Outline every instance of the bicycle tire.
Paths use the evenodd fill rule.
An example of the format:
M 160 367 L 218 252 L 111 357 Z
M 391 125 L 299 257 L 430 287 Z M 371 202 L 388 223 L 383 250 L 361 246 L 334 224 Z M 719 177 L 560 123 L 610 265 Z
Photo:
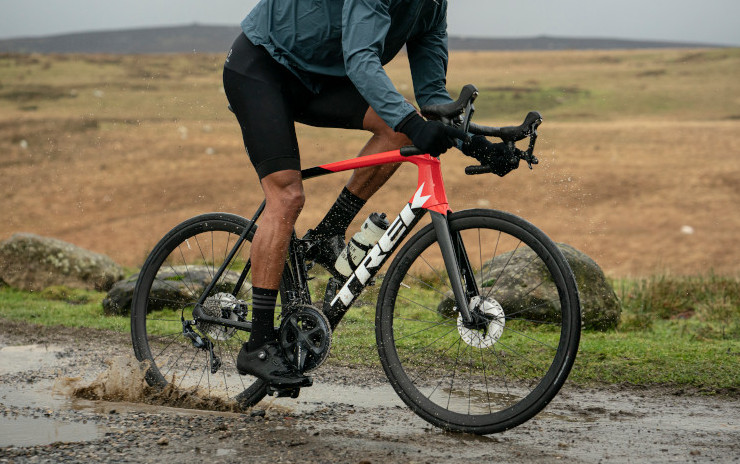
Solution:
M 489 315 L 489 325 L 480 331 L 465 329 L 457 315 L 451 289 L 438 286 L 448 284 L 435 231 L 431 224 L 414 235 L 405 245 L 391 264 L 380 289 L 376 312 L 376 341 L 382 365 L 395 391 L 415 413 L 433 425 L 452 431 L 480 434 L 501 432 L 521 424 L 536 415 L 553 399 L 564 383 L 574 362 L 580 338 L 581 318 L 579 297 L 573 273 L 559 249 L 543 232 L 519 217 L 499 211 L 476 209 L 448 215 L 450 231 L 462 240 L 466 256 L 458 257 L 468 259 L 476 276 L 476 285 L 482 298 L 476 301 Z
M 150 363 L 145 377 L 149 385 L 162 388 L 172 383 L 178 387 L 199 390 L 199 394 L 209 399 L 233 400 L 243 410 L 259 402 L 266 394 L 266 383 L 255 377 L 238 375 L 235 367 L 237 354 L 249 334 L 220 326 L 196 326 L 198 335 L 209 338 L 214 345 L 213 352 L 219 359 L 221 364 L 216 373 L 212 375 L 210 351 L 194 347 L 192 340 L 183 335 L 182 319 L 191 320 L 193 307 L 239 237 L 252 222 L 240 216 L 224 213 L 208 213 L 191 218 L 176 226 L 160 240 L 148 257 L 140 272 L 134 292 L 131 311 L 131 332 L 134 351 L 138 360 Z M 256 224 L 209 297 L 220 309 L 221 302 L 232 303 L 224 294 L 232 292 L 241 271 L 249 256 L 249 246 L 256 230 Z M 251 308 L 251 286 L 247 278 L 238 296 Z

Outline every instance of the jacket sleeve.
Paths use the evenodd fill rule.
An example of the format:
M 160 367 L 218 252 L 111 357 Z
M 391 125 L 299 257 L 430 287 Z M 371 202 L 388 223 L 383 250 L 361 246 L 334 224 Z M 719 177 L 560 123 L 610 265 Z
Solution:
M 446 14 L 443 14 L 433 29 L 419 37 L 407 42 L 407 49 L 416 100 L 420 107 L 432 104 L 439 104 L 448 103 L 452 100 L 446 88 L 446 77 L 448 61 L 448 43 Z
M 389 12 L 390 0 L 345 0 L 342 13 L 342 44 L 346 73 L 366 101 L 389 126 L 395 130 L 404 118 L 415 111 L 414 107 L 398 92 L 383 68 L 381 61 L 385 39 L 391 23 Z

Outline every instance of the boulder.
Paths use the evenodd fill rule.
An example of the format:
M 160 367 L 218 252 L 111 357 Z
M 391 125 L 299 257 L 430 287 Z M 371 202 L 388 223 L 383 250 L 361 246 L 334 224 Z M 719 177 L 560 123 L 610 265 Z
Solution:
M 200 296 L 212 279 L 214 270 L 210 266 L 196 265 L 189 266 L 176 266 L 160 269 L 149 293 L 150 297 L 148 311 L 162 309 L 166 306 L 177 307 L 195 302 Z M 103 301 L 103 307 L 105 315 L 130 315 L 131 304 L 136 283 L 138 279 L 138 273 L 126 279 L 119 281 L 112 287 Z M 215 293 L 222 292 L 231 292 L 238 280 L 239 273 L 232 271 L 226 271 L 216 286 Z M 252 288 L 249 284 L 245 283 L 239 295 L 241 299 L 246 298 Z
M 13 287 L 29 291 L 40 291 L 47 287 L 60 285 L 72 288 L 107 290 L 117 281 L 123 278 L 124 270 L 107 256 L 89 251 L 60 240 L 27 233 L 18 233 L 0 244 L 0 280 Z
M 495 283 L 495 297 L 505 310 L 518 312 L 519 317 L 541 321 L 556 321 L 559 308 L 559 301 L 553 285 L 538 285 L 548 274 L 541 260 L 535 260 L 535 253 L 526 246 L 514 252 L 505 253 L 486 263 L 483 275 L 489 277 L 483 282 L 478 281 L 479 288 L 483 293 Z M 600 267 L 588 256 L 568 244 L 556 244 L 565 257 L 574 273 L 579 291 L 582 314 L 582 326 L 587 329 L 604 330 L 616 328 L 620 318 L 621 308 L 619 300 Z M 438 306 L 438 312 L 449 317 L 454 310 L 454 299 L 449 291 L 447 297 Z M 506 265 L 506 273 L 501 273 L 502 267 Z

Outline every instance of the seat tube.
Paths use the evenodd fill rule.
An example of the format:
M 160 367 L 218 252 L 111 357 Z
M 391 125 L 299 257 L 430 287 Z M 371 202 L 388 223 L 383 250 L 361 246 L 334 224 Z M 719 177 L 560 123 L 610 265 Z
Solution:
M 466 299 L 466 295 L 460 275 L 458 264 L 446 215 L 434 211 L 430 211 L 432 221 L 437 237 L 438 241 L 455 298 L 459 312 L 460 312 L 465 323 L 469 323 L 472 321 Z

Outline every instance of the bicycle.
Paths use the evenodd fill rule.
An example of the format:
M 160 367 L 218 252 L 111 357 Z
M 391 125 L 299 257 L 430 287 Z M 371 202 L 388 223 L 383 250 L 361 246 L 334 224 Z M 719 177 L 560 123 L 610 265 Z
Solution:
M 403 242 L 382 280 L 376 306 L 375 333 L 377 349 L 384 372 L 400 398 L 421 418 L 446 430 L 483 434 L 504 431 L 527 421 L 543 409 L 559 391 L 571 369 L 579 346 L 581 315 L 577 286 L 569 265 L 555 244 L 537 227 L 512 214 L 494 210 L 478 209 L 450 212 L 442 179 L 440 158 L 421 153 L 415 146 L 341 161 L 302 170 L 303 179 L 379 164 L 409 162 L 418 166 L 418 188 L 384 234 L 347 279 L 330 278 L 319 307 L 312 297 L 305 254 L 311 243 L 293 233 L 279 291 L 277 333 L 288 358 L 305 373 L 319 368 L 329 355 L 334 330 L 360 294 Z M 186 220 L 167 233 L 149 255 L 139 275 L 132 302 L 131 323 L 133 348 L 139 361 L 149 361 L 146 379 L 151 386 L 182 385 L 186 379 L 214 395 L 219 390 L 247 409 L 268 395 L 297 397 L 298 390 L 275 390 L 257 378 L 236 375 L 236 355 L 250 330 L 249 246 L 264 206 L 264 201 L 250 220 L 228 213 L 208 213 Z M 480 126 L 471 122 L 477 88 L 465 85 L 457 102 L 422 109 L 424 114 L 472 133 L 501 138 L 514 154 L 531 166 L 539 162 L 533 152 L 542 115 L 531 111 L 521 125 L 500 128 Z M 465 173 L 473 175 L 492 171 L 490 165 L 468 166 Z M 405 241 L 427 211 L 432 221 Z M 529 147 L 520 151 L 514 143 L 529 137 Z M 189 296 L 174 297 L 176 287 L 188 290 Z

